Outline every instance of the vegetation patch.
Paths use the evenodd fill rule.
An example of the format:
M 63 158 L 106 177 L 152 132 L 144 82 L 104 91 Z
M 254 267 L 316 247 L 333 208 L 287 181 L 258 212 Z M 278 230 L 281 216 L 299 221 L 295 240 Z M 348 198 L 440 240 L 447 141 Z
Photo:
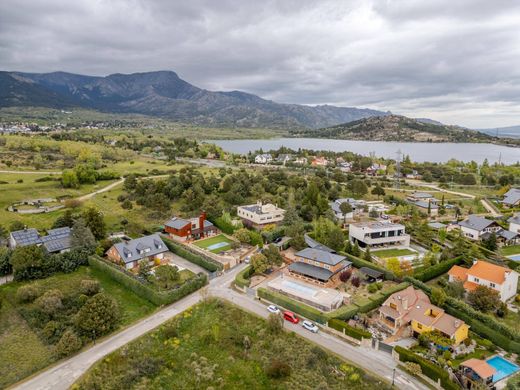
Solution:
M 413 255 L 417 255 L 417 252 L 412 250 L 406 249 L 397 249 L 393 248 L 395 249 L 387 249 L 372 251 L 372 254 L 380 258 L 387 258 L 405 256 Z

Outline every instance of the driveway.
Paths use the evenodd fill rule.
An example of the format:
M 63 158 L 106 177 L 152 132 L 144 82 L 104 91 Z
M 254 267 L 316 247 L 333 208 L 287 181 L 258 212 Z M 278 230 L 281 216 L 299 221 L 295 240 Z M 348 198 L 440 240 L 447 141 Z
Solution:
M 196 264 L 192 263 L 181 257 L 173 253 L 171 253 L 167 255 L 172 265 L 177 265 L 185 269 L 187 269 L 197 274 L 197 273 L 202 272 L 208 275 L 208 271 L 205 269 Z

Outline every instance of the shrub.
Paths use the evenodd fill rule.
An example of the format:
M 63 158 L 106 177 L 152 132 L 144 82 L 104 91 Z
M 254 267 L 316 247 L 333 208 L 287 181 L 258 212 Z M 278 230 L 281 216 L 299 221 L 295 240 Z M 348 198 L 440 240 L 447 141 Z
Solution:
M 51 344 L 55 343 L 57 339 L 61 334 L 61 327 L 59 322 L 55 321 L 49 321 L 44 327 L 42 330 L 42 333 L 47 342 Z
M 79 289 L 80 293 L 85 295 L 90 296 L 94 295 L 100 292 L 100 287 L 99 282 L 95 280 L 85 279 L 80 282 L 80 286 Z
M 77 328 L 88 337 L 92 337 L 94 338 L 107 333 L 114 329 L 120 320 L 120 312 L 117 302 L 111 297 L 102 293 L 98 293 L 89 299 L 81 308 L 78 312 L 75 320 Z
M 37 286 L 33 284 L 23 286 L 19 287 L 16 293 L 16 298 L 17 302 L 22 303 L 30 303 L 37 299 L 41 294 L 40 290 Z
M 56 352 L 61 356 L 67 356 L 79 350 L 82 346 L 82 342 L 81 340 L 72 329 L 67 329 L 63 334 L 56 346 Z
M 280 314 L 270 313 L 267 320 L 267 328 L 270 333 L 275 334 L 279 333 L 282 331 L 283 327 L 283 321 L 284 321 L 281 315 Z
M 429 267 L 415 274 L 414 273 L 414 278 L 420 281 L 426 282 L 439 276 L 445 273 L 451 269 L 453 265 L 458 265 L 462 263 L 464 259 L 462 256 L 460 256 L 449 260 L 443 261 L 435 265 Z
M 340 332 L 343 332 L 347 335 L 360 340 L 363 338 L 369 339 L 372 338 L 371 333 L 363 329 L 356 328 L 349 325 L 345 322 L 338 319 L 332 319 L 328 321 L 328 326 Z
M 386 280 L 394 280 L 395 276 L 392 272 L 387 269 L 377 265 L 377 264 L 364 260 L 361 258 L 349 253 L 343 252 L 337 252 L 340 254 L 347 257 L 347 260 L 352 262 L 354 267 L 359 268 L 363 267 L 367 267 L 378 271 L 383 272 Z
M 36 300 L 36 303 L 43 312 L 49 315 L 54 315 L 58 311 L 63 308 L 63 294 L 60 290 L 56 289 L 52 289 L 47 291 L 40 297 Z
M 356 276 L 352 278 L 351 282 L 353 286 L 357 288 L 358 286 L 359 288 L 361 281 L 360 283 L 360 278 Z
M 291 372 L 291 367 L 286 363 L 276 358 L 272 359 L 266 371 L 266 373 L 269 377 L 277 379 L 284 378 L 289 376 Z
M 234 282 L 236 286 L 243 288 L 244 287 L 249 287 L 250 283 L 250 278 L 253 274 L 254 272 L 254 268 L 250 265 L 249 265 L 237 274 L 237 275 Z
M 346 270 L 341 272 L 339 276 L 341 282 L 346 283 L 350 278 L 352 274 L 352 270 L 350 268 Z
M 369 284 L 367 287 L 368 292 L 370 293 L 374 293 L 379 290 L 378 289 L 376 284 Z

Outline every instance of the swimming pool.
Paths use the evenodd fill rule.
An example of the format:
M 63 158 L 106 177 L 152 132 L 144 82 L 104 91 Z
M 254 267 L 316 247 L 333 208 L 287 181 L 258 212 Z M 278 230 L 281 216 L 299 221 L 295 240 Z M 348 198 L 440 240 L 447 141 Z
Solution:
M 492 357 L 486 361 L 489 365 L 496 369 L 496 373 L 493 376 L 493 382 L 496 382 L 517 372 L 520 368 L 515 364 L 497 355 Z
M 206 249 L 210 250 L 210 251 L 224 247 L 229 245 L 229 243 L 227 242 L 217 242 L 217 243 L 207 246 Z
M 286 280 L 285 280 L 281 283 L 284 287 L 293 289 L 303 293 L 311 296 L 311 297 L 315 295 L 317 291 L 316 289 L 294 282 Z
M 519 261 L 520 263 L 520 254 L 516 255 L 509 256 L 509 260 L 510 259 L 514 261 Z

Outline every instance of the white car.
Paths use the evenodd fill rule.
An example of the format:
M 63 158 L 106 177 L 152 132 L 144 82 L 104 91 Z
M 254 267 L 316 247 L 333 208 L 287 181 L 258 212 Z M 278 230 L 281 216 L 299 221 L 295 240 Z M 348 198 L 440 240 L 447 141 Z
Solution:
M 305 320 L 302 322 L 302 326 L 306 329 L 314 333 L 317 333 L 319 330 L 318 326 L 311 322 L 312 321 Z
M 267 308 L 267 310 L 271 313 L 275 314 L 279 314 L 280 312 L 279 308 L 277 306 L 273 305 L 269 305 Z

